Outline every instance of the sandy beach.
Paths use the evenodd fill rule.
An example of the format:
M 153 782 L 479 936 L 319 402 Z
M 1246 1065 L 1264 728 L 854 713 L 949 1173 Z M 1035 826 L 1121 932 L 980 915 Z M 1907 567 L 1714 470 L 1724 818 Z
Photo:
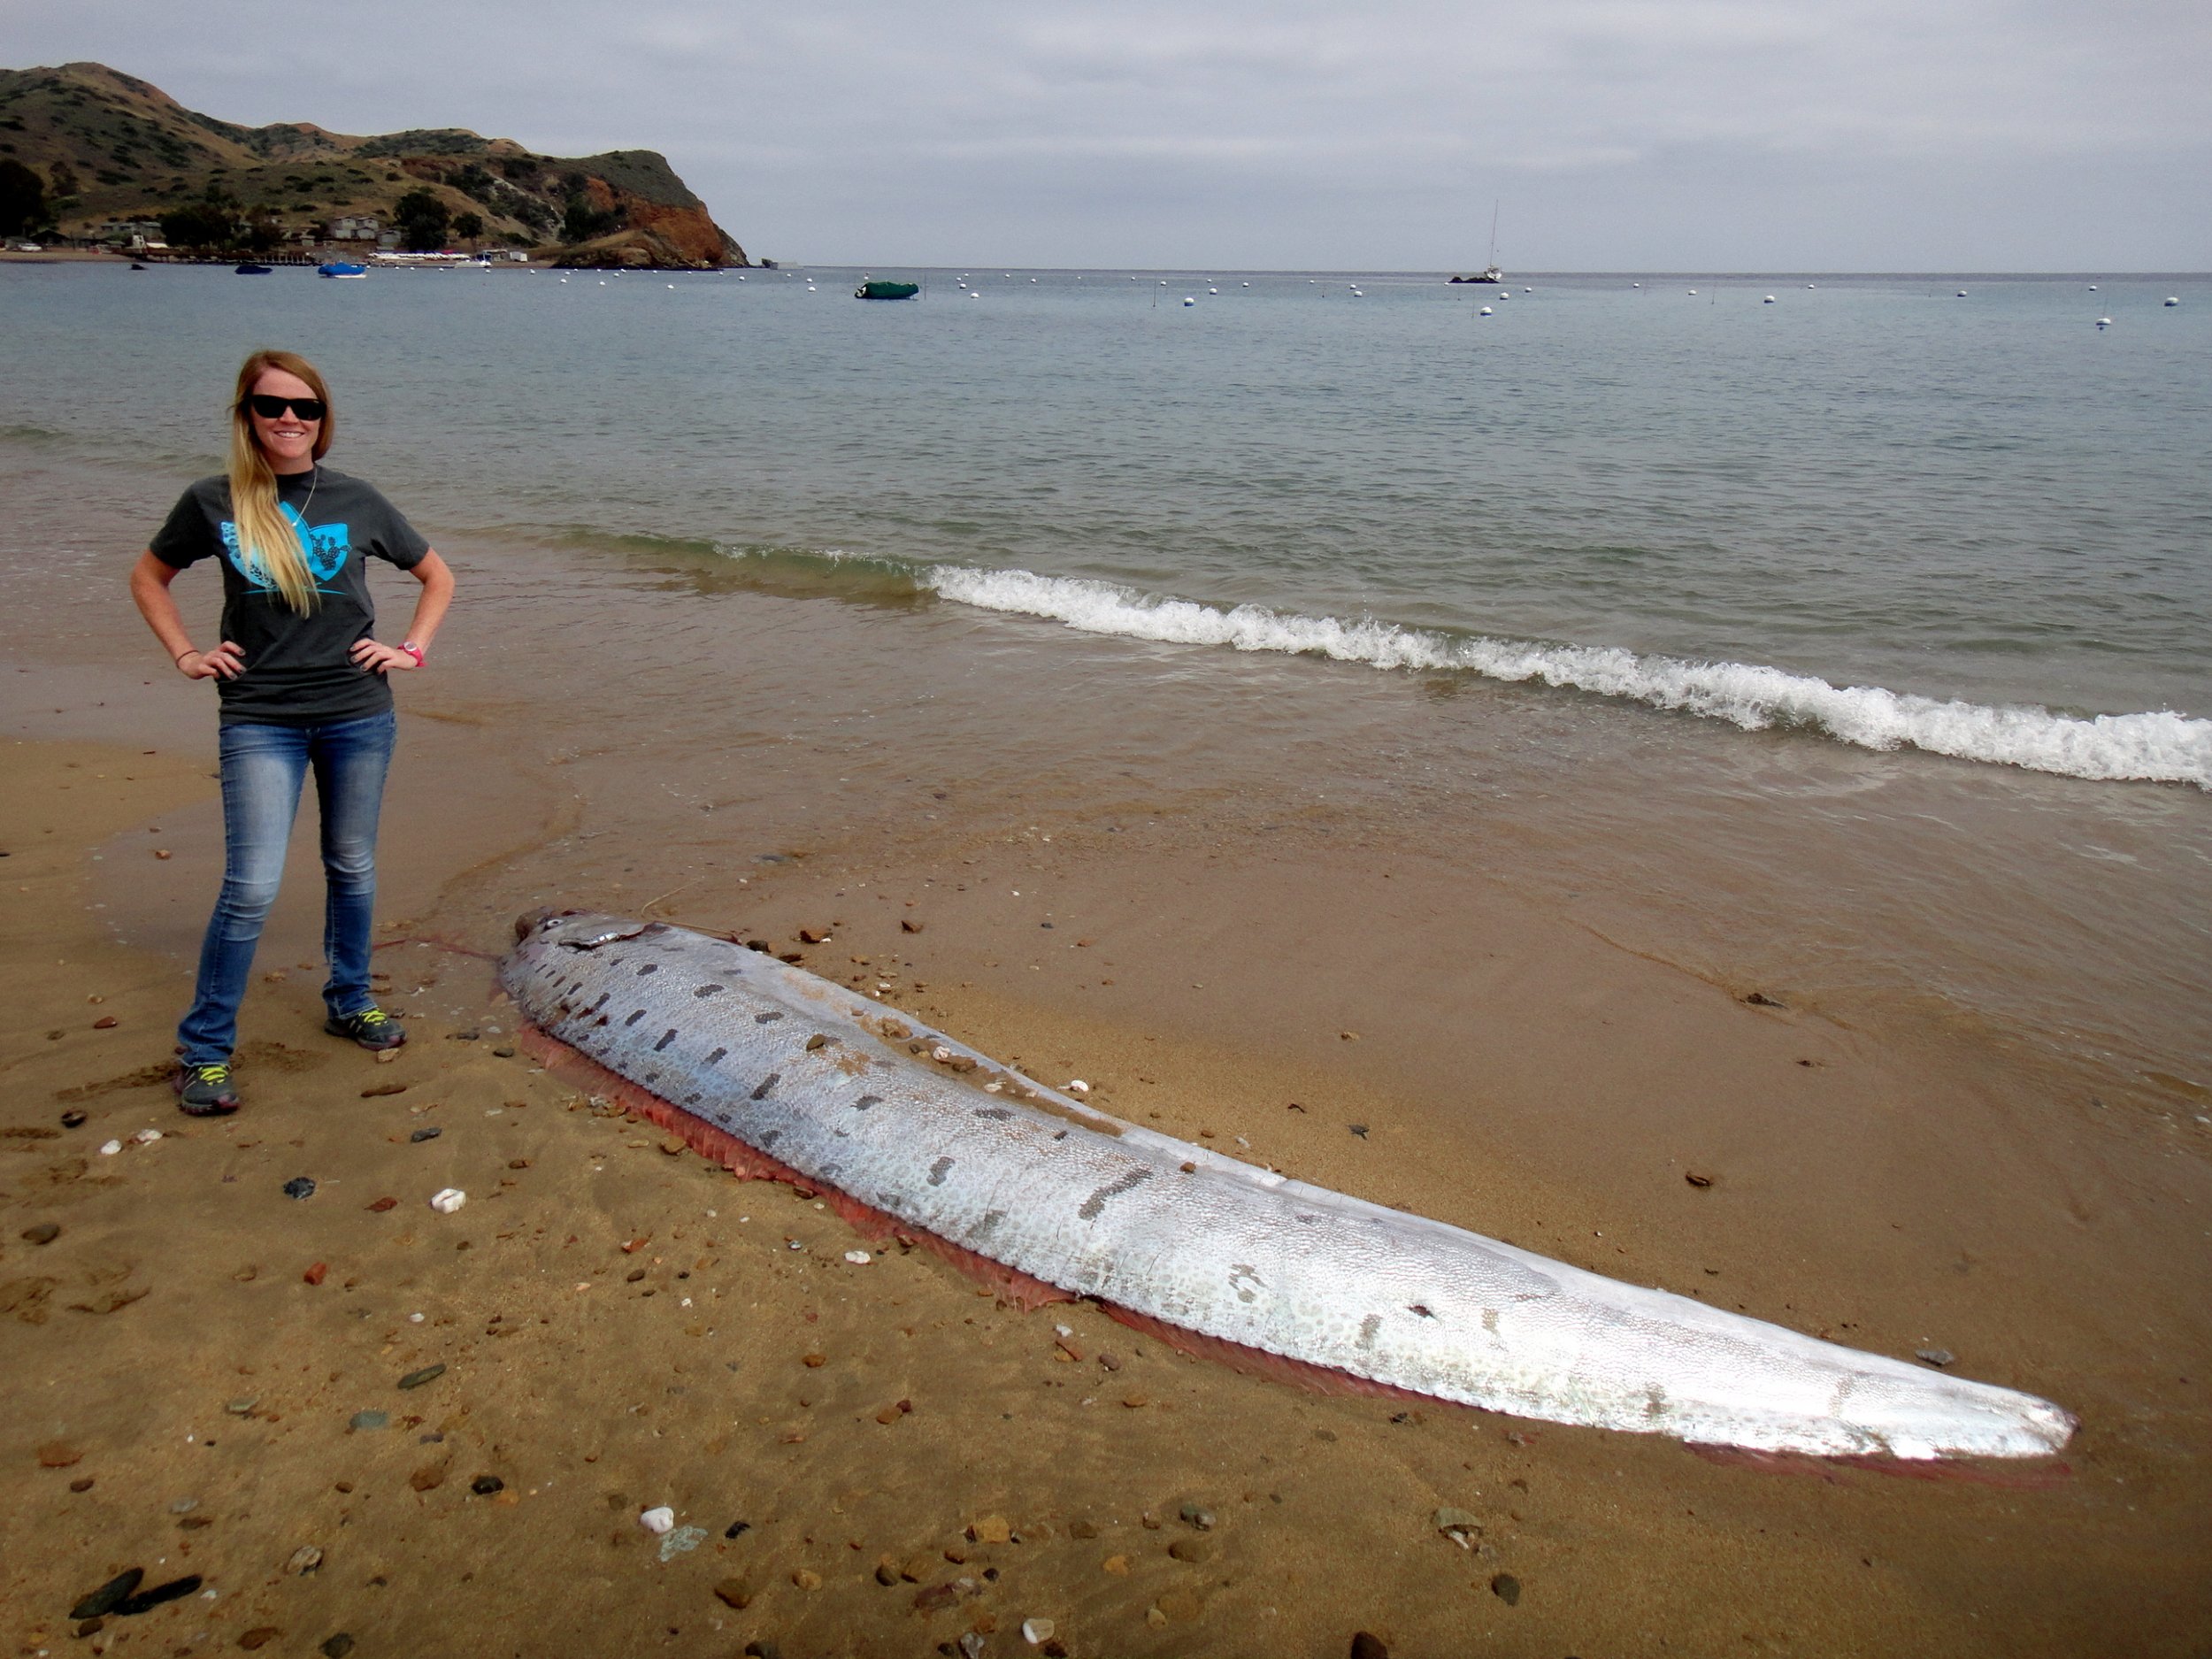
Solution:
M 115 580 L 56 587 L 0 674 L 0 878 L 10 883 L 0 979 L 0 1186 L 1 1596 L 18 1651 L 786 1655 L 1022 1654 L 1024 1620 L 1050 1620 L 1047 1650 L 1082 1655 L 1341 1655 L 1363 1629 L 1398 1654 L 2200 1655 L 2212 1631 L 2205 1125 L 2167 1091 L 2099 1092 L 1970 1023 L 1824 1006 L 1617 945 L 1572 910 L 1478 879 L 1467 852 L 1367 819 L 1359 802 L 1244 802 L 1205 780 L 1111 781 L 1111 759 L 1010 783 L 909 774 L 882 731 L 845 723 L 877 664 L 868 610 L 744 592 L 726 606 L 745 662 L 729 779 L 655 777 L 649 750 L 705 692 L 631 673 L 641 751 L 562 709 L 603 694 L 572 672 L 548 702 L 541 641 L 579 626 L 641 649 L 672 579 L 634 576 L 565 598 L 544 573 L 559 557 L 441 535 L 465 595 L 434 672 L 401 686 L 403 739 L 385 825 L 380 964 L 412 1040 L 388 1064 L 320 1033 L 312 839 L 300 841 L 243 1018 L 238 1118 L 188 1121 L 167 1092 L 172 1033 L 221 860 L 211 707 L 153 661 Z M 2084 1425 L 2062 1459 L 1935 1470 L 1699 1455 L 1676 1443 L 1300 1388 L 1180 1355 L 1082 1303 L 1024 1312 L 932 1256 L 861 1236 L 803 1192 L 738 1180 L 537 1064 L 491 979 L 512 916 L 534 902 L 585 904 L 762 937 L 1052 1083 L 1081 1076 L 1108 1110 L 1363 1196 L 1879 1353 L 1950 1350 L 1959 1372 L 2059 1400 Z M 196 1589 L 139 1616 L 73 1620 L 79 1600 L 129 1569 Z M 922 651 L 897 676 L 938 694 L 987 668 Z M 1463 1545 L 1436 1528 L 1440 1507 L 1478 1517 Z M 656 1540 L 637 1517 L 661 1504 L 682 1529 Z

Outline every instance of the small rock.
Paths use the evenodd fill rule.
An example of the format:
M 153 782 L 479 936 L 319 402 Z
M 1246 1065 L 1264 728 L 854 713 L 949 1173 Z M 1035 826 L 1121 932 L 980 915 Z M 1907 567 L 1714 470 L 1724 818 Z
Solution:
M 488 1496 L 503 1490 L 505 1484 L 503 1479 L 494 1474 L 485 1473 L 473 1478 L 471 1482 L 471 1491 L 478 1496 Z
M 113 1609 L 120 1617 L 137 1617 L 154 1608 L 194 1594 L 200 1589 L 204 1580 L 200 1575 L 192 1574 L 162 1584 L 127 1597 Z
M 726 1578 L 713 1585 L 713 1594 L 726 1605 L 741 1610 L 749 1606 L 752 1597 L 751 1588 L 742 1580 L 735 1578 Z
M 810 1352 L 803 1356 L 803 1363 L 808 1369 L 819 1369 L 826 1363 L 826 1356 L 818 1352 Z
M 968 1537 L 974 1541 L 982 1544 L 1005 1544 L 1010 1540 L 1011 1526 L 1004 1517 L 994 1514 L 981 1517 L 971 1523 L 966 1530 Z
M 1915 1350 L 1916 1357 L 1927 1364 L 1939 1369 L 1945 1368 L 1955 1363 L 1956 1356 L 1949 1350 L 1939 1348 L 1927 1348 Z
M 441 1214 L 450 1214 L 457 1211 L 466 1202 L 466 1194 L 458 1188 L 445 1188 L 434 1194 L 429 1201 L 429 1206 Z
M 1079 1078 L 1071 1080 L 1065 1087 L 1065 1092 L 1075 1094 L 1088 1094 L 1091 1087 L 1086 1080 Z
M 296 1550 L 286 1563 L 284 1571 L 292 1576 L 305 1576 L 319 1570 L 323 1561 L 323 1551 L 314 1545 L 303 1545 Z
M 403 1375 L 396 1386 L 403 1391 L 416 1389 L 446 1373 L 447 1366 L 442 1363 L 437 1363 Z
M 826 1046 L 831 1040 L 822 1033 L 816 1033 L 810 1035 L 804 1046 L 806 1052 L 817 1052 Z
M 69 1617 L 73 1619 L 89 1619 L 102 1617 L 115 1609 L 135 1591 L 145 1575 L 142 1569 L 132 1567 L 80 1600 L 71 1610 Z
M 310 1265 L 303 1273 L 303 1281 L 311 1286 L 319 1286 L 323 1283 L 327 1272 L 327 1263 L 318 1262 Z
M 1095 1525 L 1088 1520 L 1079 1519 L 1070 1523 L 1068 1530 L 1071 1537 L 1079 1540 L 1091 1540 L 1098 1537 L 1098 1530 Z
M 373 1057 L 375 1064 L 395 1064 L 400 1057 L 399 1050 L 394 1048 L 377 1053 Z
M 1170 1547 L 1168 1554 L 1177 1560 L 1194 1564 L 1202 1564 L 1210 1560 L 1216 1553 L 1215 1547 L 1210 1540 L 1200 1538 L 1179 1538 Z
M 924 931 L 925 924 L 913 918 L 902 918 L 901 926 L 902 932 L 911 934 L 918 934 Z
M 173 854 L 170 849 L 152 849 L 153 856 L 158 860 L 166 861 L 173 857 Z
M 42 1222 L 24 1229 L 20 1235 L 23 1240 L 35 1246 L 42 1246 L 51 1242 L 58 1236 L 61 1230 L 58 1225 L 51 1222 Z
M 242 1417 L 250 1416 L 257 1402 L 257 1396 L 244 1396 L 233 1399 L 226 1403 L 225 1409 L 227 1414 Z
M 1518 1579 L 1509 1573 L 1499 1573 L 1491 1579 L 1490 1587 L 1494 1594 L 1509 1607 L 1517 1605 L 1521 1596 L 1522 1587 Z
M 281 1189 L 287 1196 L 296 1200 L 303 1201 L 311 1196 L 317 1189 L 317 1184 L 312 1178 L 299 1176 L 287 1181 Z
M 443 1466 L 436 1464 L 426 1464 L 416 1470 L 410 1477 L 410 1485 L 417 1492 L 425 1492 L 434 1490 L 443 1484 L 447 1472 Z
M 328 1659 L 346 1659 L 355 1647 L 355 1638 L 349 1632 L 340 1632 L 327 1638 L 319 1646 L 319 1651 Z
M 82 1125 L 87 1120 L 87 1113 L 81 1110 L 73 1109 L 61 1114 L 60 1122 L 64 1127 L 73 1129 Z
M 1367 1631 L 1356 1632 L 1351 1640 L 1348 1659 L 1389 1659 L 1388 1648 L 1386 1644 Z
M 638 1523 L 644 1530 L 657 1536 L 665 1535 L 672 1530 L 675 1525 L 674 1510 L 668 1506 L 663 1505 L 644 1509 L 638 1515 Z
M 1102 1571 L 1115 1576 L 1127 1576 L 1130 1571 L 1130 1563 L 1126 1555 L 1116 1555 L 1107 1557 L 1102 1563 Z
M 391 1423 L 389 1414 L 380 1409 L 365 1409 L 355 1413 L 349 1421 L 349 1429 L 353 1432 L 371 1432 L 388 1428 Z
M 516 1056 L 517 1050 L 512 1046 L 496 1046 L 491 1051 L 495 1057 L 509 1058 Z
M 73 1494 L 81 1494 L 91 1489 L 96 1483 L 95 1477 L 86 1476 L 72 1480 L 69 1484 L 69 1489 Z
M 252 1628 L 242 1633 L 238 1640 L 238 1647 L 249 1650 L 257 1650 L 280 1637 L 282 1632 L 277 1627 L 265 1625 Z
M 726 1540 L 734 1540 L 750 1529 L 750 1524 L 741 1520 L 735 1520 L 726 1528 L 723 1535 Z
M 116 1017 L 111 1015 L 103 1017 L 93 1023 L 92 1028 L 97 1030 L 113 1029 L 118 1025 L 119 1022 Z
M 977 1631 L 972 1630 L 961 1635 L 958 1643 L 960 1651 L 965 1659 L 979 1659 L 986 1646 L 984 1635 Z
M 438 1138 L 442 1134 L 442 1126 L 433 1125 L 418 1127 L 410 1133 L 409 1140 L 411 1144 L 417 1144 Z
M 1363 1124 L 1351 1124 L 1347 1125 L 1349 1132 L 1363 1140 L 1367 1138 L 1369 1132 L 1369 1125 Z
M 811 1592 L 820 1590 L 824 1581 L 819 1574 L 808 1568 L 795 1569 L 790 1576 L 793 1585 L 803 1591 Z
M 1181 1519 L 1202 1532 L 1210 1530 L 1216 1525 L 1216 1517 L 1212 1512 L 1193 1502 L 1186 1502 L 1180 1508 L 1179 1514 Z
M 917 1594 L 912 1604 L 916 1611 L 925 1614 L 931 1614 L 952 1607 L 958 1600 L 958 1591 L 952 1583 L 943 1583 L 926 1587 Z
M 799 931 L 799 939 L 803 944 L 817 945 L 830 942 L 832 936 L 828 931 L 803 927 Z
M 372 1213 L 387 1213 L 396 1207 L 398 1202 L 396 1197 L 384 1196 L 365 1206 L 366 1210 Z
M 391 1082 L 372 1086 L 359 1091 L 361 1098 L 373 1098 L 399 1094 L 406 1091 L 407 1084 L 397 1082 Z M 396 1049 L 385 1052 L 396 1054 Z
M 1694 1171 L 1686 1171 L 1685 1179 L 1687 1184 L 1699 1188 L 1708 1188 L 1714 1185 L 1714 1178 L 1708 1174 Z
M 1748 1005 L 1770 1008 L 1779 1010 L 1786 1009 L 1786 1004 L 1758 991 L 1755 990 L 1743 997 L 1742 1001 Z
M 868 1265 L 872 1260 L 872 1256 L 868 1251 L 856 1249 L 844 1252 L 844 1259 L 849 1263 L 857 1265 Z
M 36 1455 L 40 1467 L 56 1469 L 72 1466 L 81 1461 L 82 1453 L 68 1442 L 50 1441 L 37 1447 Z

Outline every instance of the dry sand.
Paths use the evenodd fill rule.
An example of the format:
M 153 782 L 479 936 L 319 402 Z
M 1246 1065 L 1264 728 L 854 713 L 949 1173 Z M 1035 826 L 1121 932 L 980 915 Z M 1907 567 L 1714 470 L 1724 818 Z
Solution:
M 1210 836 L 1168 815 L 1122 830 L 953 803 L 926 835 L 828 838 L 816 856 L 761 863 L 759 813 L 741 803 L 571 894 L 533 890 L 557 843 L 626 819 L 606 768 L 546 764 L 522 739 L 538 687 L 486 649 L 403 692 L 404 736 L 383 843 L 382 966 L 413 1040 L 389 1064 L 321 1033 L 311 810 L 242 1025 L 240 1117 L 196 1123 L 174 1110 L 165 1066 L 220 858 L 211 711 L 145 666 L 141 644 L 89 597 L 65 610 L 58 660 L 0 678 L 0 1611 L 19 1653 L 273 1651 L 381 1654 L 811 1655 L 1026 1652 L 1022 1621 L 1044 1617 L 1071 1655 L 1341 1655 L 1363 1629 L 1399 1655 L 2212 1654 L 2212 1429 L 2206 1133 L 2170 1105 L 2088 1095 L 1965 1027 L 1855 1024 L 1812 1006 L 1760 1006 L 1400 846 L 1339 838 Z M 1081 1304 L 1022 1313 L 927 1253 L 879 1248 L 810 1197 L 731 1177 L 537 1066 L 492 987 L 507 918 L 540 896 L 765 937 L 862 986 L 1055 1084 L 1080 1075 L 1110 1110 L 1343 1189 L 1882 1353 L 1950 1348 L 1962 1372 L 2056 1398 L 2085 1424 L 2063 1459 L 1936 1471 L 1703 1456 L 1674 1443 L 1303 1389 L 1184 1356 Z M 205 1582 L 187 1598 L 76 1634 L 73 1604 L 126 1569 Z M 778 795 L 841 781 L 854 749 L 776 760 Z M 671 1550 L 637 1522 L 664 1503 L 684 1529 Z M 1432 1525 L 1445 1505 L 1479 1517 L 1465 1548 Z

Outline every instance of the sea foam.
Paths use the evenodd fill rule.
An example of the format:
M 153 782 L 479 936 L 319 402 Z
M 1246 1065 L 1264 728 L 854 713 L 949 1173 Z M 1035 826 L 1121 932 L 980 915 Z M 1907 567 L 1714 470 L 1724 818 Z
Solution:
M 1503 681 L 1535 681 L 1724 720 L 1753 731 L 1779 725 L 1806 727 L 1872 750 L 1910 746 L 1935 754 L 2089 779 L 2181 782 L 2212 791 L 2212 722 L 2167 710 L 2074 718 L 2034 706 L 1992 706 L 1832 682 L 1770 666 L 1640 655 L 1624 649 L 1452 634 L 1377 621 L 1286 614 L 1248 603 L 1228 608 L 1147 595 L 1105 581 L 940 565 L 926 571 L 920 584 L 944 598 L 992 611 L 1054 619 L 1082 631 L 1160 641 L 1324 657 L 1386 669 L 1459 671 Z

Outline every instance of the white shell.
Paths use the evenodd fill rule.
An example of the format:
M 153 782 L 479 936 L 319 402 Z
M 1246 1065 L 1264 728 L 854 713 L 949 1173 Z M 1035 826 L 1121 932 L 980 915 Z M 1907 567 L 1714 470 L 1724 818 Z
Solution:
M 445 1188 L 434 1194 L 429 1201 L 430 1207 L 441 1213 L 450 1214 L 460 1209 L 466 1201 L 465 1192 L 457 1188 Z
M 639 1525 L 649 1532 L 657 1536 L 668 1533 L 674 1527 L 675 1517 L 672 1509 L 667 1506 L 658 1506 L 642 1510 L 638 1517 Z

